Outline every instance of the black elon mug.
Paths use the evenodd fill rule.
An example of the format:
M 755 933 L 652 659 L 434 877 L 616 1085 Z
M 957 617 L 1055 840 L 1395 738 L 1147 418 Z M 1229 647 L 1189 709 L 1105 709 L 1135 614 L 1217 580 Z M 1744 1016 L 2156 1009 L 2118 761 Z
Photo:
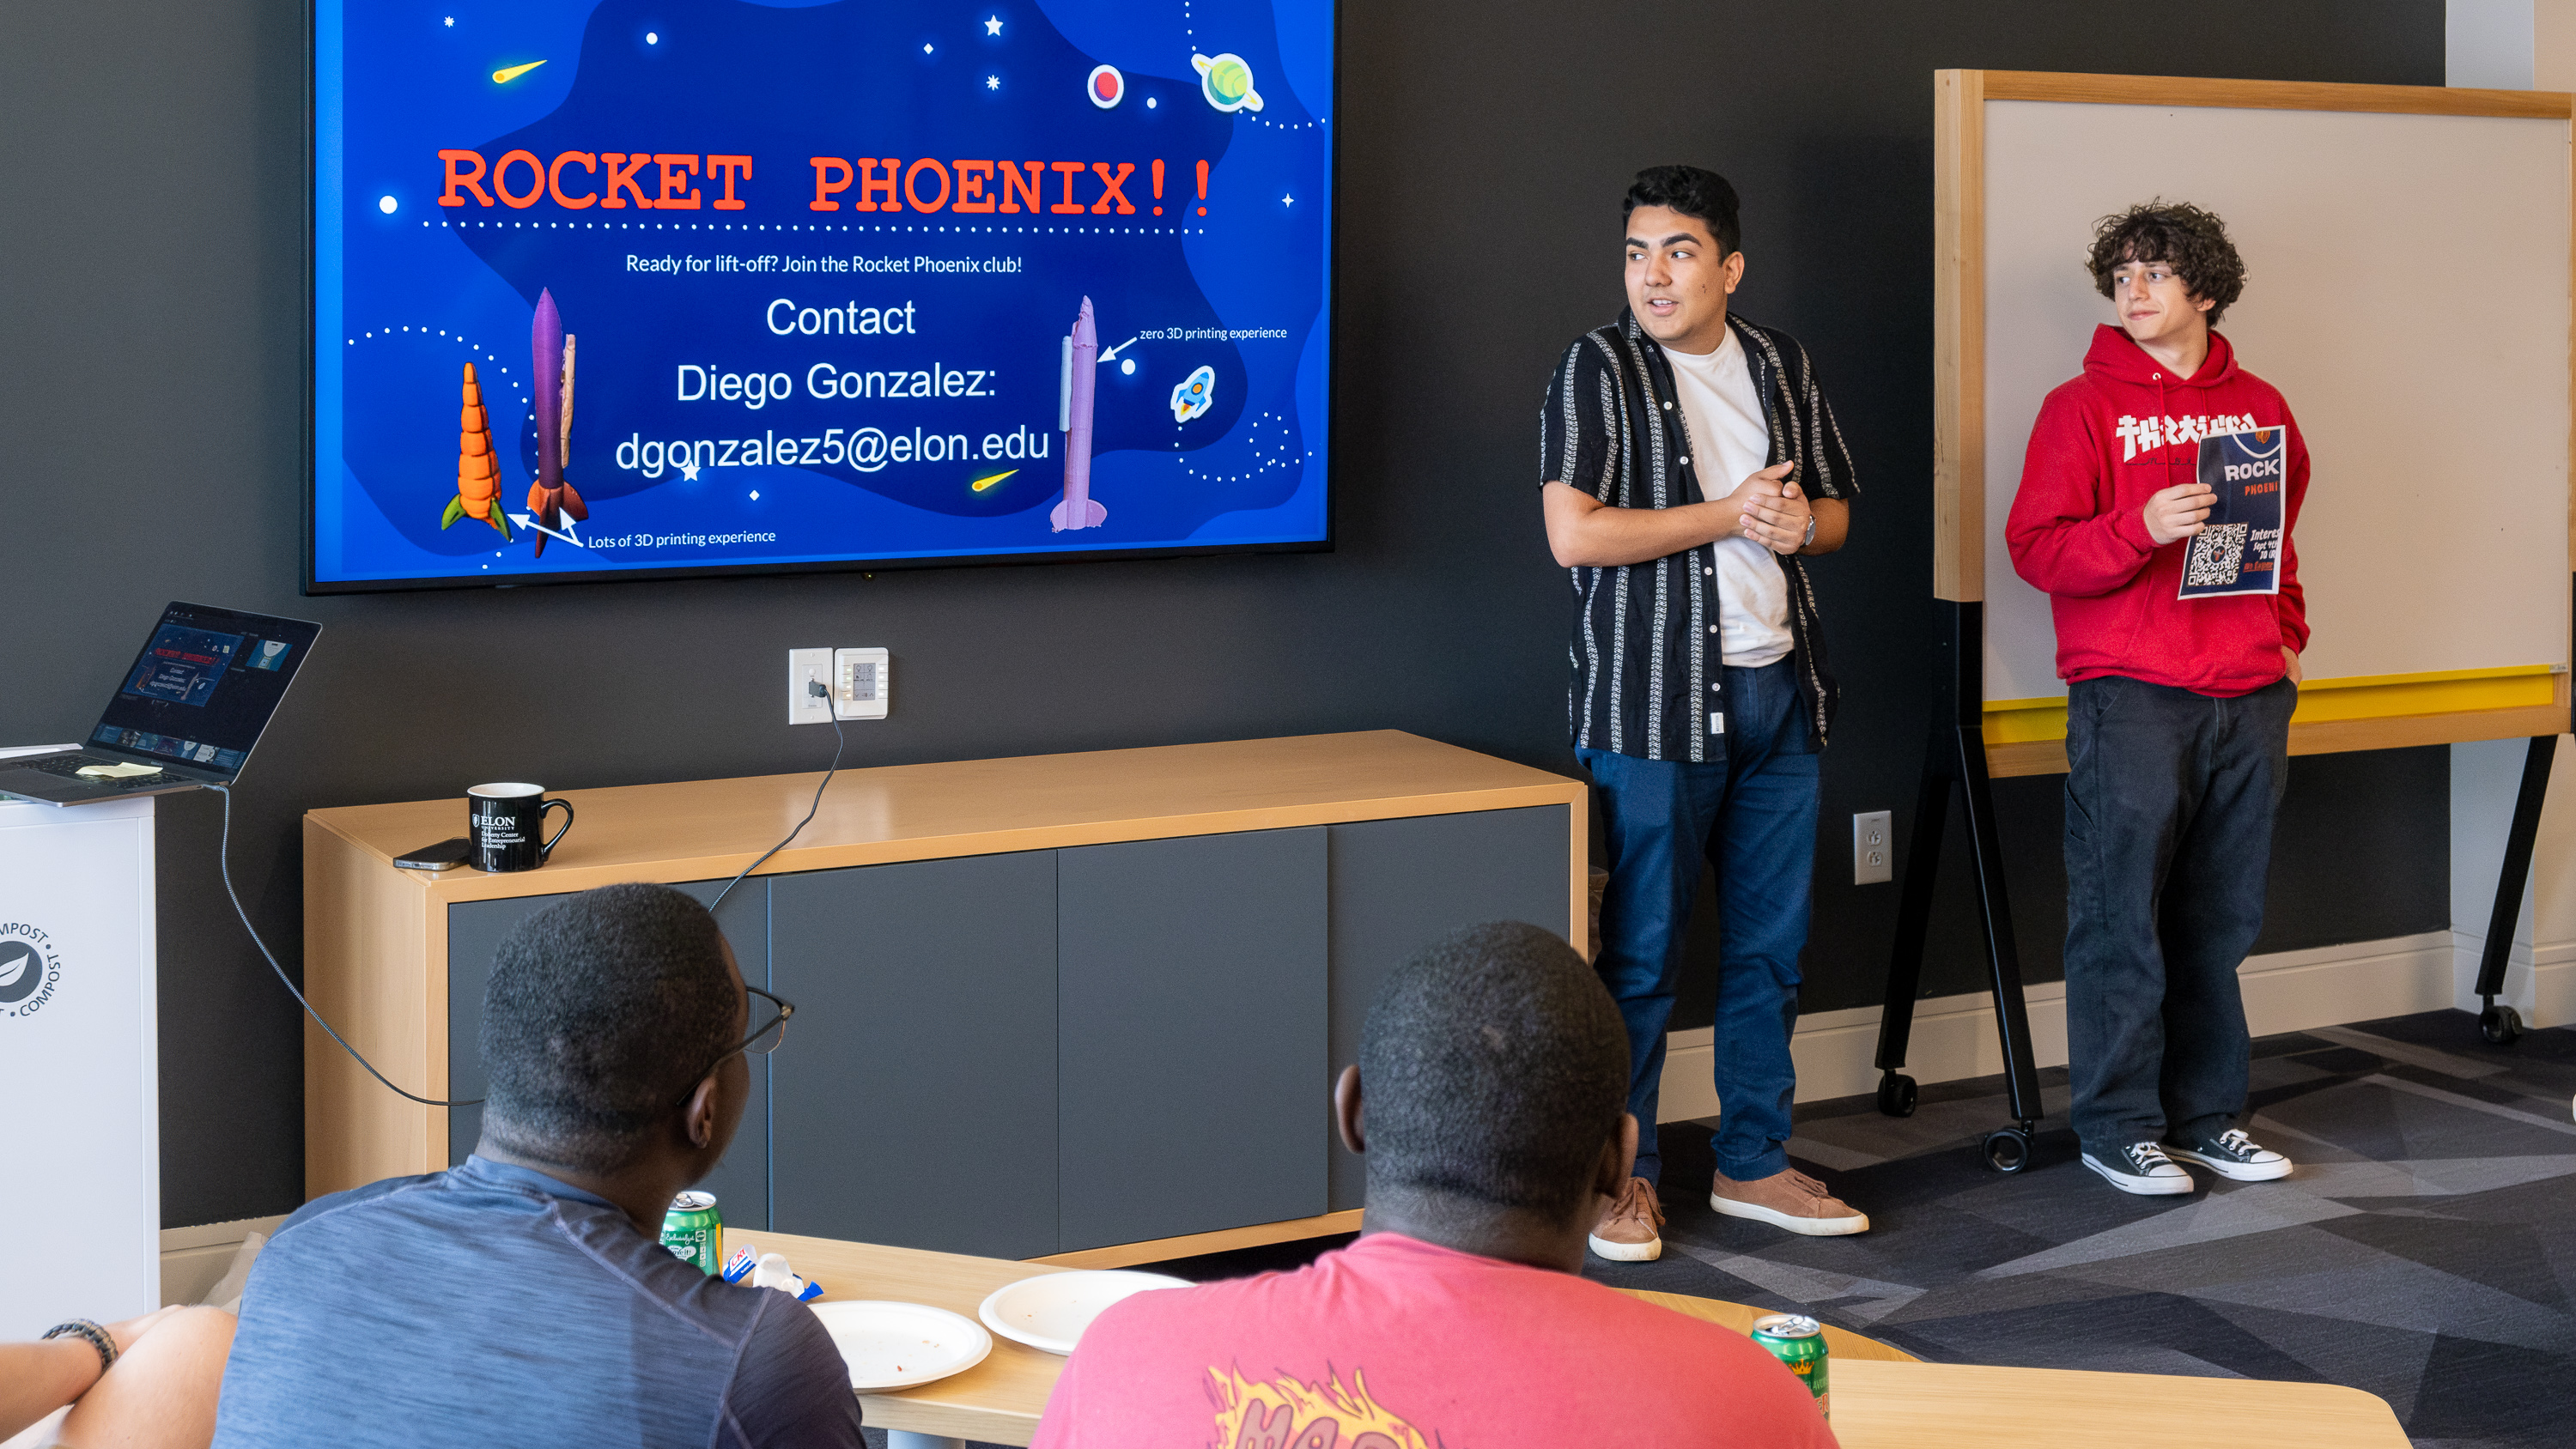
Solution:
M 484 872 L 528 871 L 542 865 L 573 822 L 574 812 L 568 800 L 543 798 L 543 786 L 524 783 L 496 783 L 470 787 L 468 793 L 470 862 Z M 553 808 L 563 808 L 567 819 L 552 839 L 541 839 L 544 813 Z

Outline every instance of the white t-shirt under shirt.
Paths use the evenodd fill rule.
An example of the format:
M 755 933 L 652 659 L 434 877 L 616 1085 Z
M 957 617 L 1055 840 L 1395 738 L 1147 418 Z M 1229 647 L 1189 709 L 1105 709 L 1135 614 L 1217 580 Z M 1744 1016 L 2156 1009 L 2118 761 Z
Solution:
M 1741 341 L 1729 325 L 1719 348 L 1711 354 L 1691 355 L 1666 346 L 1691 447 L 1705 454 L 1693 459 L 1704 495 L 1712 502 L 1733 492 L 1746 478 L 1768 465 L 1769 431 Z M 1719 541 L 1714 548 L 1723 664 L 1757 668 L 1787 656 L 1792 649 L 1785 573 L 1769 549 L 1751 539 L 1738 536 Z

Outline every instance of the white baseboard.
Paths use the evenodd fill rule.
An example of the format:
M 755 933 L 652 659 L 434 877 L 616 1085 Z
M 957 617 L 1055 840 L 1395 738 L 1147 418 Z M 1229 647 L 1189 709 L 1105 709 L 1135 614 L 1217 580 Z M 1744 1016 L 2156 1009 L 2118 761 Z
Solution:
M 222 1279 L 239 1248 L 251 1233 L 273 1235 L 286 1216 L 275 1216 L 161 1230 L 161 1303 L 166 1304 L 196 1304 Z
M 2514 1007 L 2531 1027 L 2564 1026 L 2576 1021 L 2576 941 L 2533 946 L 2517 941 L 2510 951 L 2498 1001 Z M 2474 1012 L 2483 1005 L 2474 990 L 2486 938 L 2483 932 L 2454 931 L 2453 1007 Z
M 2445 1008 L 2455 1005 L 2456 933 L 2446 931 L 2249 957 L 2239 970 L 2250 1029 L 2257 1036 Z M 1999 1074 L 2004 1068 L 1989 992 L 1978 992 L 1918 1001 L 1904 1071 L 1921 1084 Z M 1872 1093 L 1880 1077 L 1874 1062 L 1882 1008 L 1868 1007 L 1802 1015 L 1792 1039 L 1800 1102 Z M 1712 1029 L 1670 1032 L 1658 1113 L 1664 1121 L 1717 1116 L 1719 1105 L 1713 1084 Z M 2035 1063 L 2042 1067 L 2065 1065 L 2067 1058 L 2063 983 L 2029 985 L 2025 995 Z M 2543 972 L 2542 989 L 2564 992 L 2563 1013 L 2576 1006 L 2576 946 L 2570 946 L 2562 972 Z M 2465 958 L 2473 978 L 2477 958 L 2473 950 Z

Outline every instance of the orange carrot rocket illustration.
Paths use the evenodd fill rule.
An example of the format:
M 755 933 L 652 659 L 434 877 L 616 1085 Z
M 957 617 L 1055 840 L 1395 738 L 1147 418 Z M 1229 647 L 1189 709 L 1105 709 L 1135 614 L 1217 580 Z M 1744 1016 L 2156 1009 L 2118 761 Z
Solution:
M 510 527 L 497 500 L 499 481 L 488 416 L 474 365 L 469 362 L 463 368 L 457 496 L 448 502 L 441 524 L 442 530 L 467 515 L 489 522 L 507 542 L 511 539 Z
M 540 529 L 562 528 L 561 515 L 581 522 L 589 518 L 587 507 L 563 473 L 568 451 L 573 386 L 574 339 L 566 334 L 550 291 L 541 290 L 532 329 L 539 476 L 530 488 L 527 501 L 531 516 Z M 539 531 L 534 547 L 535 554 L 542 557 L 548 534 Z

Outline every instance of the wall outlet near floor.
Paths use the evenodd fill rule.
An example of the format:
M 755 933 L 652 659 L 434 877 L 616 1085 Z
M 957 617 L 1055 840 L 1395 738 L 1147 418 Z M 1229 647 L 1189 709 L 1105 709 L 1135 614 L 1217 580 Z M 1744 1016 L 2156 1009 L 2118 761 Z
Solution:
M 887 716 L 890 702 L 890 652 L 883 647 L 840 648 L 833 651 L 832 704 L 840 719 L 882 719 Z
M 1855 813 L 1853 817 L 1853 855 L 1855 884 L 1886 883 L 1892 879 L 1892 811 Z
M 789 650 L 790 725 L 819 724 L 830 723 L 832 702 L 828 697 L 818 697 L 808 689 L 808 681 L 830 688 L 833 652 L 831 648 L 807 648 Z

